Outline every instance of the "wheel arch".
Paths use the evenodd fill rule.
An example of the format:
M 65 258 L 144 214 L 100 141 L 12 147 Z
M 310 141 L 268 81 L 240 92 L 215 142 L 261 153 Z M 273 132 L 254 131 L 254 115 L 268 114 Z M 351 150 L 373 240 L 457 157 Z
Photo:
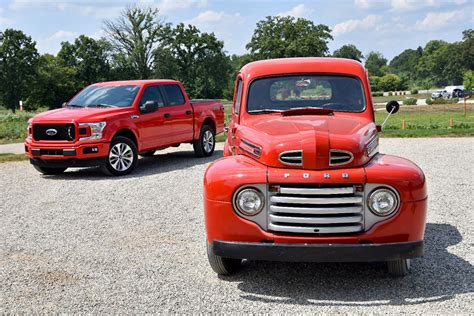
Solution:
M 138 139 L 136 135 L 132 130 L 127 128 L 124 128 L 119 130 L 114 134 L 112 139 L 116 137 L 120 136 L 128 138 L 133 141 L 138 150 L 139 150 L 139 146 Z

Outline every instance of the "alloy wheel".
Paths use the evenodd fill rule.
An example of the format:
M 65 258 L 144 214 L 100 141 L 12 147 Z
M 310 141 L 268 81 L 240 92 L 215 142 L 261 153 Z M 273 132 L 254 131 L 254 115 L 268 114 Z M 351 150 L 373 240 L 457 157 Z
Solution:
M 134 157 L 133 152 L 131 148 L 128 144 L 122 143 L 117 143 L 111 148 L 109 155 L 109 161 L 111 166 L 116 170 L 122 172 L 130 168 L 133 162 Z

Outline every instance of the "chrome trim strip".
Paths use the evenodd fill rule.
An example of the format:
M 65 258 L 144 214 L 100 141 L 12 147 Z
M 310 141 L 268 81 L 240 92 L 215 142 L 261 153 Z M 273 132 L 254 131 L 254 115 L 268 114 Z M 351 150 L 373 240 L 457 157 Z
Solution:
M 320 227 L 316 226 L 312 227 L 285 226 L 279 225 L 274 225 L 273 223 L 269 223 L 269 229 L 273 231 L 279 232 L 302 233 L 309 234 L 320 233 L 324 234 L 339 233 L 347 233 L 360 232 L 362 229 L 362 225 L 341 226 L 337 227 Z
M 270 205 L 270 211 L 273 213 L 277 213 L 300 214 L 315 215 L 338 214 L 363 213 L 363 206 L 337 207 L 332 208 L 328 207 L 294 207 L 284 206 Z
M 349 194 L 354 194 L 354 188 L 352 185 L 351 187 L 329 188 L 300 188 L 282 187 L 281 186 L 279 190 L 281 194 L 307 195 L 326 195 Z
M 329 151 L 329 165 L 332 166 L 338 166 L 347 164 L 351 163 L 354 159 L 354 155 L 350 152 L 349 151 L 341 150 L 334 149 Z M 331 154 L 336 152 L 339 153 L 344 153 L 349 155 L 350 157 L 350 159 L 348 161 L 340 163 L 331 163 L 332 159 Z M 344 157 L 337 157 L 334 159 L 339 159 L 339 160 Z
M 279 162 L 285 165 L 292 166 L 302 166 L 303 164 L 303 151 L 301 150 L 291 150 L 289 151 L 285 151 L 279 154 L 278 157 Z M 282 156 L 286 154 L 292 154 L 294 153 L 299 153 L 301 156 L 301 162 L 297 163 L 287 162 L 282 160 Z M 283 158 L 286 159 L 293 160 L 300 159 L 297 157 L 291 157 L 287 158 Z
M 358 223 L 362 224 L 363 219 L 362 215 L 357 215 L 341 217 L 297 217 L 285 216 L 270 214 L 269 217 L 272 222 L 283 223 L 309 224 L 339 224 Z
M 275 203 L 303 204 L 317 205 L 326 204 L 359 204 L 363 202 L 363 196 L 343 197 L 338 197 L 316 198 L 305 198 L 297 197 L 275 196 L 270 196 L 270 202 Z

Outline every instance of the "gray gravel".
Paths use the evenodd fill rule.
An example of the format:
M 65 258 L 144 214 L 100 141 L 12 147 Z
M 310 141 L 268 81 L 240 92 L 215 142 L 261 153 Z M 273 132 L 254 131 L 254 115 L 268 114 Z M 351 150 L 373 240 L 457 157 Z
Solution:
M 382 150 L 412 159 L 425 170 L 429 183 L 430 204 L 426 237 L 426 257 L 412 261 L 412 274 L 402 280 L 387 277 L 384 264 L 303 264 L 247 262 L 240 273 L 232 277 L 218 278 L 209 268 L 205 252 L 205 235 L 201 195 L 203 173 L 208 164 L 223 153 L 220 149 L 212 159 L 194 159 L 190 145 L 160 153 L 155 157 L 141 160 L 135 173 L 125 178 L 104 178 L 97 169 L 74 169 L 60 176 L 41 176 L 26 162 L 0 164 L 1 189 L 0 206 L 0 312 L 127 312 L 270 312 L 311 313 L 318 312 L 383 313 L 404 312 L 408 313 L 449 312 L 474 313 L 473 235 L 474 159 L 474 138 L 443 138 L 439 139 L 382 139 Z

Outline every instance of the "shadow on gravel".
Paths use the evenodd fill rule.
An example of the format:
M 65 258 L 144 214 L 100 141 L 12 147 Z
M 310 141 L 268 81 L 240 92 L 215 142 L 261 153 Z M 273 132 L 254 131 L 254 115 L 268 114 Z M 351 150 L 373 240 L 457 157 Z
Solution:
M 474 275 L 473 266 L 467 261 L 449 252 L 447 248 L 462 242 L 462 237 L 459 232 L 454 226 L 447 224 L 427 224 L 425 238 L 425 254 L 423 258 L 413 260 L 411 274 L 403 278 L 395 278 L 387 275 L 385 263 L 372 263 L 368 264 L 356 263 L 351 264 L 347 263 L 287 263 L 263 262 L 244 262 L 244 267 L 240 273 L 231 277 L 221 277 L 224 281 L 239 282 L 238 288 L 242 291 L 241 297 L 250 301 L 287 304 L 333 306 L 363 306 L 408 305 L 449 300 L 458 294 L 473 293 Z
M 69 169 L 64 173 L 60 175 L 42 176 L 46 178 L 53 180 L 75 179 L 82 180 L 119 180 L 124 179 L 137 178 L 189 168 L 200 165 L 207 164 L 224 156 L 222 150 L 216 150 L 212 156 L 199 158 L 194 155 L 194 151 L 182 151 L 162 153 L 158 152 L 152 157 L 141 157 L 134 171 L 130 174 L 126 176 L 118 177 L 107 176 L 101 172 L 100 168 L 96 167 L 93 168 Z

